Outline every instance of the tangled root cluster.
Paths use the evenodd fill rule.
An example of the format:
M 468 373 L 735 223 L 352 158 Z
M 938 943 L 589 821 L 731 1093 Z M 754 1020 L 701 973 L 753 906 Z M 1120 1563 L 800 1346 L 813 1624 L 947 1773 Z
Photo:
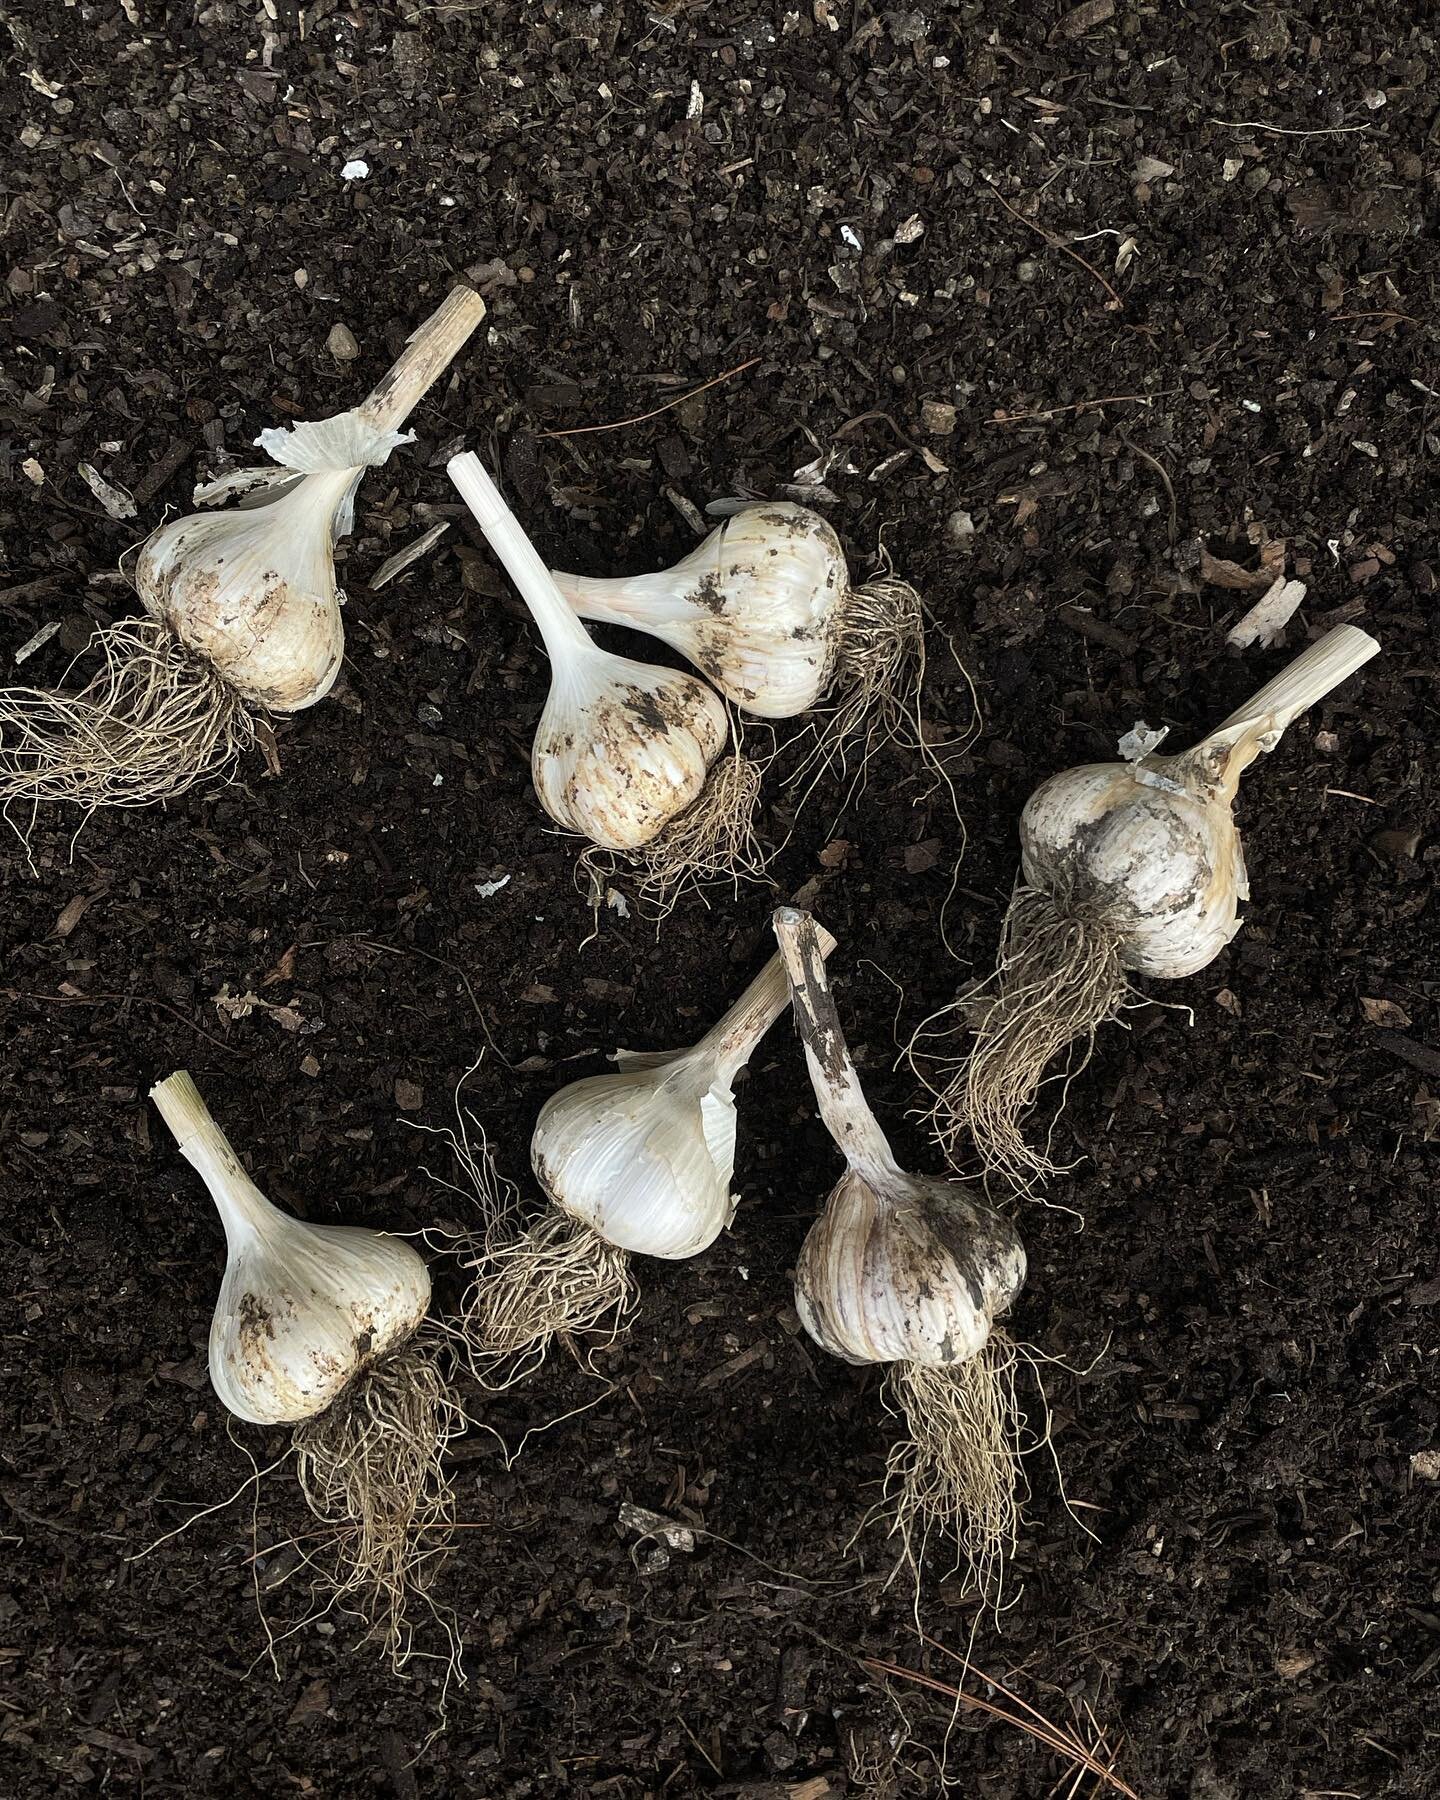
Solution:
M 602 1332 L 613 1342 L 637 1301 L 629 1254 L 611 1245 L 586 1225 L 552 1208 L 523 1231 L 478 1247 L 466 1260 L 473 1278 L 448 1329 L 458 1338 L 471 1371 L 482 1385 L 493 1390 L 506 1388 L 540 1366 L 558 1335 Z
M 365 1369 L 340 1398 L 320 1415 L 296 1426 L 294 1436 L 298 1478 L 310 1510 L 336 1534 L 323 1555 L 310 1558 L 324 1599 L 362 1618 L 379 1636 L 397 1673 L 414 1655 L 417 1624 L 427 1618 L 440 1624 L 449 1644 L 451 1669 L 458 1668 L 459 1636 L 453 1619 L 433 1598 L 434 1581 L 450 1548 L 455 1517 L 455 1495 L 443 1462 L 448 1446 L 466 1427 L 466 1417 L 443 1365 L 447 1354 L 443 1339 L 424 1326 L 412 1339 Z
M 984 1175 L 998 1175 L 1017 1191 L 1028 1194 L 1061 1169 L 1048 1152 L 1028 1143 L 1020 1126 L 1045 1082 L 1048 1067 L 1078 1040 L 1085 1046 L 1079 1061 L 1055 1076 L 1067 1086 L 1088 1061 L 1096 1030 L 1119 1014 L 1132 991 L 1121 960 L 1124 931 L 1114 920 L 1088 911 L 1073 898 L 1022 886 L 1016 889 L 1007 912 L 995 977 L 995 989 L 976 1026 L 974 1043 L 938 1097 L 930 1117 L 935 1133 L 953 1164 L 959 1161 L 963 1137 L 968 1131 Z
M 1017 1542 L 1023 1484 L 1020 1437 L 1024 1424 L 1015 1395 L 1016 1346 L 998 1327 L 978 1355 L 948 1367 L 905 1362 L 891 1366 L 887 1395 L 907 1428 L 887 1460 L 885 1510 L 903 1545 L 906 1560 L 918 1574 L 928 1538 L 935 1532 L 958 1547 L 957 1565 L 966 1567 L 982 1594 L 994 1604 L 998 1599 L 1004 1567 Z
M 194 658 L 162 622 L 140 617 L 99 629 L 87 650 L 101 653 L 103 666 L 78 693 L 52 692 L 23 687 L 0 690 L 0 808 L 18 802 L 71 802 L 89 810 L 102 806 L 140 807 L 178 795 L 201 780 L 220 774 L 254 741 L 254 720 L 241 698 L 212 668 Z

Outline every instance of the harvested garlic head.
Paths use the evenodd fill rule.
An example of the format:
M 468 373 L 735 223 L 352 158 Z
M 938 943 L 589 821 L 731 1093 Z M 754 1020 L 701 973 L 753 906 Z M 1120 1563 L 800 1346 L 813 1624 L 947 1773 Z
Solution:
M 362 1370 L 407 1340 L 421 1324 L 430 1300 L 430 1279 L 422 1257 L 402 1240 L 361 1228 L 310 1225 L 278 1210 L 256 1187 L 205 1106 L 188 1074 L 178 1071 L 150 1092 L 185 1157 L 202 1177 L 219 1210 L 226 1234 L 227 1265 L 210 1331 L 208 1370 L 217 1395 L 236 1417 L 257 1424 L 293 1423 L 317 1416 L 336 1401 Z
M 969 1197 L 961 1183 L 919 1178 L 895 1169 L 884 1172 L 878 1189 L 873 1175 L 852 1167 L 842 1176 L 804 1242 L 795 1274 L 796 1309 L 806 1330 L 823 1349 L 851 1363 L 909 1362 L 946 1367 L 969 1360 L 987 1344 L 994 1321 L 1005 1314 L 1026 1280 L 1026 1254 L 1016 1231 L 1004 1218 Z
M 579 1081 L 554 1094 L 540 1111 L 530 1152 L 536 1177 L 552 1202 L 617 1248 L 666 1259 L 685 1259 L 707 1248 L 728 1225 L 735 1209 L 731 1191 L 736 1136 L 734 1103 L 727 1089 L 701 1088 L 697 1072 L 687 1067 L 684 1055 L 646 1067 L 647 1058 L 620 1054 L 621 1071 Z
M 1241 774 L 1257 756 L 1272 749 L 1290 723 L 1379 651 L 1376 641 L 1354 627 L 1340 626 L 1312 645 L 1215 731 L 1190 750 L 1172 757 L 1153 754 L 1159 735 L 1140 727 L 1120 746 L 1131 761 L 1074 767 L 1043 782 L 1024 807 L 1020 829 L 1025 880 L 1030 887 L 1055 897 L 1073 915 L 1104 921 L 1119 932 L 1121 966 L 1149 976 L 1184 977 L 1208 965 L 1238 930 L 1238 904 L 1248 897 L 1247 870 L 1232 810 Z
M 532 1140 L 532 1163 L 539 1182 L 556 1206 L 617 1248 L 668 1259 L 688 1258 L 707 1248 L 730 1222 L 736 1205 L 732 1191 L 736 1136 L 735 1080 L 765 1033 L 789 1005 L 789 988 L 782 961 L 777 955 L 697 1044 L 683 1052 L 617 1052 L 618 1072 L 581 1080 L 556 1093 L 543 1107 Z M 819 953 L 827 955 L 835 940 L 823 933 Z
M 651 575 L 597 580 L 557 572 L 555 580 L 566 600 L 582 618 L 628 626 L 654 635 L 686 656 L 731 702 L 760 717 L 789 718 L 813 708 L 829 690 L 839 655 L 841 615 L 849 590 L 847 564 L 836 532 L 820 514 L 794 503 L 768 502 L 735 512 L 676 566 Z
M 334 542 L 352 530 L 354 494 L 367 468 L 383 464 L 395 448 L 414 436 L 398 429 L 486 315 L 485 303 L 474 289 L 461 284 L 411 336 L 401 356 L 360 406 L 327 420 L 263 431 L 255 442 L 282 468 L 241 470 L 197 491 L 196 502 L 211 502 L 245 493 L 250 498 L 231 513 L 183 516 L 159 528 L 142 547 L 135 580 L 145 608 L 248 702 L 278 713 L 296 713 L 323 699 L 340 671 L 344 639 L 333 559 Z
M 646 844 L 699 797 L 711 765 L 727 741 L 728 721 L 723 701 L 704 683 L 683 673 L 621 658 L 587 645 L 586 652 L 553 666 L 551 689 L 532 746 L 532 781 L 550 818 L 607 849 L 630 850 Z
M 1208 965 L 1239 929 L 1238 905 L 1249 896 L 1245 863 L 1231 808 L 1184 758 L 1148 757 L 1143 764 L 1114 763 L 1079 766 L 1048 779 L 1032 794 L 1021 815 L 1020 834 L 1025 881 L 1046 893 L 1067 896 L 1072 909 L 1091 909 L 1121 930 L 1121 963 L 1127 969 L 1152 976 L 1183 977 Z
M 913 1175 L 901 1168 L 863 1093 L 827 980 L 814 919 L 788 906 L 776 911 L 773 922 L 792 988 L 793 1007 L 821 1117 L 848 1165 L 803 1244 L 795 1275 L 796 1309 L 809 1334 L 826 1350 L 853 1363 L 903 1362 L 946 1367 L 965 1363 L 986 1346 L 994 1321 L 1007 1310 L 1026 1279 L 1026 1255 L 1015 1228 L 957 1182 Z
M 366 467 L 384 462 L 405 435 L 369 428 L 357 412 L 323 422 L 264 432 L 256 442 L 290 472 L 246 470 L 198 492 L 197 497 L 215 499 L 246 488 L 260 488 L 259 497 L 231 512 L 183 516 L 159 528 L 143 545 L 136 571 L 137 588 L 149 614 L 161 620 L 187 648 L 214 668 L 247 702 L 282 714 L 313 706 L 328 693 L 342 664 L 344 635 L 333 557 L 334 542 L 352 528 L 354 494 Z

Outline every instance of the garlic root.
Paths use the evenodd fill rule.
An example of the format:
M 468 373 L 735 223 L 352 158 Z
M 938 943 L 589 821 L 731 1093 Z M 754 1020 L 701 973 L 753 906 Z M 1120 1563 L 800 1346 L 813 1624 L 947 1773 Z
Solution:
M 932 1531 L 952 1540 L 981 1593 L 998 1598 L 1005 1565 L 1018 1543 L 1024 1480 L 1021 1436 L 1024 1424 L 1014 1387 L 1018 1350 L 1002 1326 L 994 1325 L 983 1348 L 963 1362 L 942 1366 L 909 1361 L 892 1365 L 888 1373 L 886 1399 L 904 1421 L 905 1431 L 890 1452 L 886 1467 L 884 1511 L 912 1566 L 921 1567 Z
M 757 833 L 756 822 L 764 770 L 770 759 L 760 763 L 742 753 L 738 740 L 730 753 L 715 761 L 697 799 L 654 837 L 625 856 L 592 845 L 577 861 L 577 878 L 592 895 L 602 894 L 609 881 L 628 868 L 637 874 L 637 900 L 648 916 L 663 920 L 685 894 L 716 883 L 764 880 L 770 859 Z
M 494 1235 L 463 1258 L 472 1277 L 452 1326 L 472 1375 L 488 1391 L 502 1391 L 536 1370 L 544 1361 L 555 1337 L 604 1333 L 599 1348 L 607 1347 L 622 1334 L 638 1297 L 627 1251 L 610 1244 L 589 1226 L 565 1213 L 550 1210 L 522 1231 Z
M 0 690 L 0 809 L 13 803 L 72 802 L 86 808 L 143 806 L 178 794 L 199 781 L 222 775 L 254 739 L 254 720 L 241 698 L 211 668 L 195 660 L 160 621 L 129 618 L 97 630 L 85 654 L 101 654 L 104 664 L 78 693 L 20 688 Z
M 1067 1086 L 1088 1064 L 1096 1031 L 1117 1017 L 1134 991 L 1123 964 L 1124 933 L 1098 908 L 1063 888 L 1053 893 L 1022 885 L 1013 892 L 1002 930 L 994 995 L 976 997 L 983 1008 L 970 1053 L 930 1113 L 932 1127 L 952 1166 L 960 1166 L 966 1132 L 970 1133 L 987 1174 L 997 1174 L 1019 1191 L 1061 1171 L 1048 1152 L 1029 1145 L 1019 1124 L 1043 1086 L 1047 1067 L 1072 1043 L 1084 1043 L 1079 1058 L 1058 1077 Z
M 464 1433 L 468 1421 L 443 1364 L 449 1352 L 444 1338 L 428 1326 L 397 1349 L 368 1367 L 340 1400 L 294 1429 L 298 1482 L 312 1514 L 335 1531 L 323 1561 L 315 1562 L 326 1601 L 359 1616 L 378 1636 L 398 1673 L 414 1653 L 417 1603 L 448 1640 L 451 1668 L 458 1669 L 460 1643 L 453 1616 L 431 1596 L 434 1585 L 453 1544 L 456 1496 L 443 1462 L 450 1442 Z

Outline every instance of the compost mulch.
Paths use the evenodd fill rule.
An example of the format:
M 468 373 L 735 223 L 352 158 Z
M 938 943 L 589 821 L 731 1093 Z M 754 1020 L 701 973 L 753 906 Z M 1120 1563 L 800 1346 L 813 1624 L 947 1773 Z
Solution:
M 938 1639 L 1060 1721 L 1102 1731 L 1120 1775 L 1150 1800 L 1435 1794 L 1437 37 L 1423 7 L 79 4 L 6 8 L 5 658 L 51 619 L 23 679 L 53 685 L 96 622 L 123 615 L 125 549 L 261 430 L 359 398 L 458 273 L 482 284 L 491 318 L 414 420 L 419 441 L 367 480 L 343 550 L 349 657 L 338 691 L 252 757 L 165 809 L 79 818 L 56 809 L 0 850 L 4 1331 L 0 1332 L 0 1791 L 194 1796 L 831 1796 L 1074 1793 L 1062 1763 L 1010 1728 L 867 1670 L 877 1657 L 953 1680 L 956 1667 L 920 1640 L 893 1546 L 867 1519 L 894 1428 L 874 1377 L 819 1354 L 798 1329 L 788 1274 L 837 1164 L 786 1025 L 757 1054 L 743 1091 L 735 1226 L 705 1257 L 639 1267 L 641 1304 L 628 1335 L 587 1368 L 558 1348 L 539 1376 L 479 1407 L 455 1465 L 464 1524 L 445 1587 L 469 1643 L 442 1718 L 438 1664 L 398 1681 L 341 1615 L 280 1637 L 306 1610 L 298 1550 L 313 1525 L 283 1471 L 139 1557 L 283 1450 L 283 1438 L 234 1429 L 207 1384 L 205 1337 L 223 1260 L 214 1210 L 146 1102 L 154 1079 L 188 1066 L 272 1198 L 313 1218 L 409 1229 L 465 1214 L 444 1159 L 458 1084 L 507 1173 L 520 1180 L 539 1103 L 618 1045 L 668 1046 L 694 1036 L 767 954 L 774 897 L 804 894 L 838 938 L 841 1005 L 879 1111 L 917 1168 L 939 1166 L 917 1112 L 923 1092 L 895 1045 L 991 966 L 1026 794 L 1144 718 L 1177 744 L 1217 722 L 1284 653 L 1226 651 L 1225 632 L 1260 590 L 1218 586 L 1201 550 L 1251 570 L 1282 539 L 1287 570 L 1310 585 L 1289 647 L 1353 619 L 1385 652 L 1248 775 L 1239 802 L 1254 896 L 1233 946 L 1104 1033 L 1055 1136 L 1077 1168 L 1022 1215 L 1032 1273 L 1012 1322 L 1046 1367 L 1052 1463 L 1031 1458 L 1033 1497 L 998 1623 L 932 1558 L 920 1619 Z M 457 513 L 442 463 L 463 442 L 495 462 L 542 551 L 584 572 L 658 567 L 694 543 L 693 510 L 730 495 L 814 496 L 861 568 L 880 537 L 976 679 L 984 728 L 952 765 L 964 832 L 912 757 L 878 755 L 862 798 L 769 804 L 776 888 L 687 898 L 659 930 L 606 905 L 596 927 L 528 783 L 528 743 L 547 688 L 534 630 Z M 967 689 L 936 637 L 925 720 L 934 738 L 963 735 Z M 365 585 L 384 557 L 443 517 L 454 522 L 419 566 L 377 593 Z M 693 1548 L 637 1537 L 626 1502 L 695 1528 Z M 109 519 L 77 471 L 83 460 L 139 503 L 133 520 Z M 562 434 L 649 412 L 753 357 L 754 367 L 623 429 Z

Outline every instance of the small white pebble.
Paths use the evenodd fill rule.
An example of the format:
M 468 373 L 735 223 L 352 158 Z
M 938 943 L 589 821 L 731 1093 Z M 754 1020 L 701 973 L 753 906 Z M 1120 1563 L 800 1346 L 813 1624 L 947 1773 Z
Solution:
M 341 173 L 342 180 L 348 182 L 367 178 L 370 173 L 370 166 L 364 159 L 353 159 L 346 162 L 342 168 Z

